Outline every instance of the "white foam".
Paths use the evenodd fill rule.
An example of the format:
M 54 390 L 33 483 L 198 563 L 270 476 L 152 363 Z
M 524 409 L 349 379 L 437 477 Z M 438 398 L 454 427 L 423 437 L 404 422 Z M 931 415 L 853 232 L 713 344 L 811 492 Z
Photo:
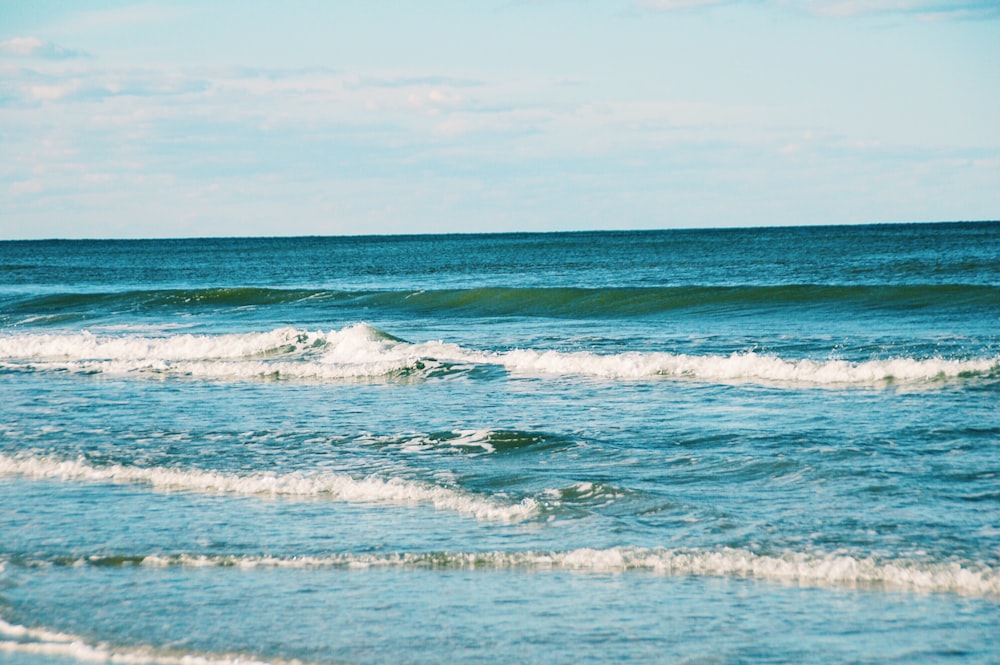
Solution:
M 966 373 L 984 373 L 1000 369 L 1000 358 L 965 360 L 897 358 L 856 363 L 840 360 L 817 361 L 806 359 L 790 360 L 752 352 L 698 356 L 655 352 L 649 353 L 629 352 L 613 355 L 602 355 L 585 352 L 519 350 L 502 354 L 501 363 L 513 371 L 549 374 L 576 374 L 612 379 L 637 379 L 660 376 L 710 382 L 752 382 L 800 385 L 845 385 L 854 384 L 873 385 L 888 382 L 914 382 L 954 378 Z
M 455 512 L 486 521 L 516 522 L 537 514 L 538 506 L 534 500 L 528 498 L 516 504 L 504 504 L 473 496 L 448 488 L 395 478 L 387 479 L 372 477 L 357 479 L 347 475 L 323 473 L 312 474 L 296 473 L 281 474 L 263 473 L 243 475 L 206 471 L 118 465 L 94 466 L 83 460 L 62 460 L 45 457 L 24 455 L 12 457 L 0 453 L 0 475 L 18 475 L 35 479 L 49 479 L 127 484 L 147 484 L 158 490 L 177 490 L 284 498 L 302 498 L 323 499 L 348 502 L 402 505 L 432 505 L 435 509 Z
M 480 448 L 485 452 L 495 452 L 495 447 L 490 441 L 490 437 L 495 433 L 491 430 L 487 429 L 478 429 L 474 430 L 456 430 L 456 437 L 447 439 L 443 442 L 450 446 L 461 448 Z
M 31 628 L 9 623 L 0 618 L 0 649 L 0 653 L 17 653 L 67 657 L 84 662 L 122 663 L 133 665 L 298 665 L 301 661 L 264 661 L 237 655 L 179 654 L 166 653 L 147 647 L 113 647 L 103 644 L 89 644 L 81 637 L 74 635 L 42 629 Z
M 474 430 L 455 430 L 449 433 L 432 435 L 417 433 L 398 436 L 388 436 L 384 435 L 376 436 L 367 435 L 360 438 L 362 442 L 382 445 L 391 444 L 397 444 L 403 452 L 416 453 L 439 449 L 443 447 L 451 448 L 468 449 L 484 453 L 492 453 L 497 450 L 490 439 L 495 435 L 495 431 L 490 429 L 478 429 Z
M 316 341 L 305 334 L 290 327 L 263 333 L 208 335 L 183 334 L 163 337 L 125 336 L 96 336 L 88 332 L 67 335 L 51 334 L 34 334 L 0 337 L 0 357 L 23 359 L 56 359 L 79 360 L 93 359 L 116 360 L 141 360 L 154 358 L 164 361 L 178 360 L 239 358 L 268 352 L 294 343 L 307 345 Z
M 211 335 L 185 334 L 161 337 L 125 336 L 96 336 L 87 332 L 72 335 L 34 334 L 0 337 L 0 365 L 12 369 L 25 368 L 119 375 L 134 373 L 148 373 L 209 378 L 302 378 L 329 379 L 382 376 L 418 365 L 421 359 L 450 354 L 459 348 L 439 343 L 411 344 L 386 336 L 365 323 L 326 333 L 284 328 L 262 333 Z
M 334 331 L 324 332 L 282 328 L 268 332 L 219 335 L 181 334 L 161 337 L 117 336 L 30 334 L 0 336 L 0 366 L 10 369 L 49 370 L 120 375 L 134 373 L 225 379 L 285 378 L 322 380 L 387 376 L 400 371 L 419 369 L 442 363 L 462 365 L 498 365 L 514 373 L 563 376 L 573 375 L 612 379 L 641 379 L 664 377 L 706 382 L 746 382 L 801 386 L 879 385 L 889 383 L 920 383 L 1000 371 L 1000 359 L 890 358 L 854 363 L 843 360 L 788 359 L 751 352 L 722 355 L 692 355 L 663 352 L 631 352 L 604 354 L 523 349 L 501 352 L 478 351 L 442 342 L 410 343 L 390 337 L 363 323 Z
M 715 550 L 618 547 L 607 549 L 579 549 L 561 552 L 553 551 L 399 553 L 386 555 L 352 554 L 286 557 L 262 556 L 151 555 L 140 559 L 129 559 L 128 563 L 151 566 L 267 568 L 388 568 L 497 569 L 563 570 L 612 574 L 641 571 L 667 576 L 708 576 L 764 579 L 807 586 L 878 588 L 922 592 L 950 592 L 968 595 L 1000 596 L 1000 569 L 967 563 L 914 561 L 858 557 L 843 553 L 815 554 L 789 552 L 779 555 L 764 555 L 741 549 L 725 548 Z M 91 559 L 81 559 L 81 566 L 90 563 Z M 96 556 L 97 563 L 106 560 Z

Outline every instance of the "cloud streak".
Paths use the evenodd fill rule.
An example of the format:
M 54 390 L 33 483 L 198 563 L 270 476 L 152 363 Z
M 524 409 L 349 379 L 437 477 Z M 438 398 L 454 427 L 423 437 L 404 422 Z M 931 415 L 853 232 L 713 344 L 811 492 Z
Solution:
M 801 11 L 818 17 L 843 18 L 877 15 L 911 16 L 921 20 L 977 20 L 1000 19 L 1000 3 L 995 0 L 957 0 L 949 3 L 938 0 L 764 0 L 756 4 L 770 5 L 792 11 Z M 704 9 L 711 7 L 745 5 L 752 4 L 747 0 L 638 0 L 637 7 L 642 10 L 656 12 L 665 12 Z
M 987 19 L 1000 17 L 1000 4 L 993 0 L 973 0 L 946 2 L 938 0 L 808 0 L 804 2 L 781 2 L 790 7 L 801 5 L 807 11 L 820 16 L 843 17 L 886 14 L 899 15 L 911 15 L 923 20 L 934 19 Z
M 653 11 L 663 11 L 688 10 L 727 4 L 735 4 L 736 0 L 642 0 L 638 3 L 640 8 Z
M 86 52 L 68 49 L 53 43 L 34 37 L 16 37 L 0 42 L 0 56 L 12 58 L 30 58 L 52 60 L 62 60 L 87 56 Z
M 34 106 L 40 103 L 98 101 L 108 98 L 132 96 L 139 97 L 172 96 L 205 92 L 210 85 L 207 81 L 181 74 L 137 70 L 95 71 L 75 69 L 67 72 L 49 72 L 15 68 L 6 69 L 6 80 L 0 87 L 4 94 L 0 98 L 0 108 L 15 106 Z

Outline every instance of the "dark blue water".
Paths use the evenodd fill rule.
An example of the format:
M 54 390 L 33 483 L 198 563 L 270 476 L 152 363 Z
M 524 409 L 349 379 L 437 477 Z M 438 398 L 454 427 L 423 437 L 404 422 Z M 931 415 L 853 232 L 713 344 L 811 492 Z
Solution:
M 147 241 L 0 242 L 0 659 L 16 663 L 237 661 L 342 663 L 423 662 L 996 662 L 1000 638 L 1000 223 L 663 232 Z

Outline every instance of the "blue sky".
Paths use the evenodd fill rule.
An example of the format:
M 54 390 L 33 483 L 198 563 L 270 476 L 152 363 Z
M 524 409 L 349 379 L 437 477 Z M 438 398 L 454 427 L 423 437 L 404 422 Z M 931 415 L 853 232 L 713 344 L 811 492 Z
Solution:
M 701 227 L 1000 219 L 1000 0 L 539 0 L 387 2 L 165 2 L 14 0 L 0 4 L 0 238 L 346 234 Z

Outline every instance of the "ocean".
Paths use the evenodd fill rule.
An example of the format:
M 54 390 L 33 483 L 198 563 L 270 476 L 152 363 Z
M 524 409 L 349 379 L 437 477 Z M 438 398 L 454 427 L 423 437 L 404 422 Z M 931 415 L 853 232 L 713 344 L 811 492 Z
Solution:
M 710 230 L 469 235 L 0 242 L 0 661 L 14 665 L 62 665 L 96 662 L 202 665 L 229 663 L 1000 663 L 1000 222 Z

